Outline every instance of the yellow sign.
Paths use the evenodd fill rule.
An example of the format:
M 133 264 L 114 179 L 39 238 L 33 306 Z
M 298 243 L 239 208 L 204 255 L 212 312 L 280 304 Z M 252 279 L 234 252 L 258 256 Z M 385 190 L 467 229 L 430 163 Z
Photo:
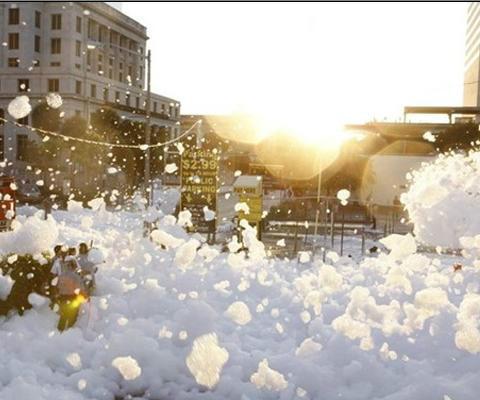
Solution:
M 263 195 L 250 196 L 245 194 L 240 194 L 239 198 L 241 203 L 242 202 L 246 203 L 249 208 L 249 212 L 248 214 L 243 211 L 239 211 L 238 216 L 240 219 L 244 219 L 251 223 L 257 223 L 261 221 L 263 212 Z
M 241 195 L 243 194 L 252 195 L 256 195 L 258 191 L 256 187 L 235 187 L 234 190 L 234 192 Z
M 234 183 L 234 191 L 239 197 L 241 203 L 246 203 L 249 208 L 249 213 L 245 213 L 244 211 L 239 211 L 238 216 L 240 219 L 244 219 L 251 223 L 257 223 L 261 221 L 263 212 L 263 200 L 262 177 L 260 176 L 246 175 L 242 175 L 238 177 Z
M 219 155 L 210 150 L 200 149 L 194 147 L 185 149 L 183 153 L 181 163 L 181 209 L 188 209 L 192 214 L 192 222 L 196 231 L 206 233 L 210 232 L 215 226 L 217 220 L 206 221 L 204 217 L 204 207 L 208 207 L 209 210 L 216 212 L 217 204 L 217 180 L 219 164 Z

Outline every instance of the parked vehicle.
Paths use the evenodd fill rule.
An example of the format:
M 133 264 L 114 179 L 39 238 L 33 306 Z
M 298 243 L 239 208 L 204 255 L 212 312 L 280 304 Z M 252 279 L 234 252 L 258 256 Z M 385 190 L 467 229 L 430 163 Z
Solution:
M 24 204 L 38 204 L 42 202 L 44 197 L 41 192 L 37 185 L 27 182 L 20 182 L 16 195 L 18 202 Z

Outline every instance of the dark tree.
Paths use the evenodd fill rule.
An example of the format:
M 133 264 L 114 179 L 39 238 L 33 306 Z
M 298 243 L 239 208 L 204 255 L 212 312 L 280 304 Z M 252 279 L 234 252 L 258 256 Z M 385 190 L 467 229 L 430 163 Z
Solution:
M 50 107 L 45 103 L 39 103 L 32 111 L 32 125 L 33 127 L 55 132 L 59 131 L 61 124 L 60 112 L 59 109 L 54 109 Z

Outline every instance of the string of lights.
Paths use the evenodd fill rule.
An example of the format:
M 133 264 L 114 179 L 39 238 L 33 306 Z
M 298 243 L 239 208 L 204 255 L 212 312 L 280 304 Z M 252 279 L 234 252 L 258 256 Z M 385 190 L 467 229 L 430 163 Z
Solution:
M 105 142 L 82 138 L 70 136 L 40 128 L 36 128 L 26 124 L 22 124 L 16 121 L 8 120 L 4 118 L 0 117 L 1 122 L 10 124 L 22 128 L 26 128 L 33 132 L 45 135 L 45 137 L 50 136 L 63 139 L 65 141 L 73 141 L 90 144 L 108 147 L 111 148 L 124 148 L 139 149 L 143 151 L 154 148 L 164 147 L 179 141 L 189 134 L 197 126 L 201 124 L 201 120 L 197 120 L 192 126 L 183 133 L 177 137 L 164 142 L 151 144 L 150 145 L 144 144 L 137 145 Z

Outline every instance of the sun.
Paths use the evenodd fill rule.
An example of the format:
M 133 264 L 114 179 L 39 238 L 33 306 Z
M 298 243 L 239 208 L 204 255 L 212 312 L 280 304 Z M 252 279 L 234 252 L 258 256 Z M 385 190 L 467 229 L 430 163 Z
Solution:
M 349 137 L 340 119 L 331 116 L 322 117 L 321 113 L 301 113 L 290 108 L 284 109 L 276 107 L 277 108 L 264 109 L 259 112 L 254 113 L 258 126 L 258 139 L 261 140 L 273 134 L 280 132 L 290 135 L 296 139 L 321 149 L 337 151 L 341 146 Z

